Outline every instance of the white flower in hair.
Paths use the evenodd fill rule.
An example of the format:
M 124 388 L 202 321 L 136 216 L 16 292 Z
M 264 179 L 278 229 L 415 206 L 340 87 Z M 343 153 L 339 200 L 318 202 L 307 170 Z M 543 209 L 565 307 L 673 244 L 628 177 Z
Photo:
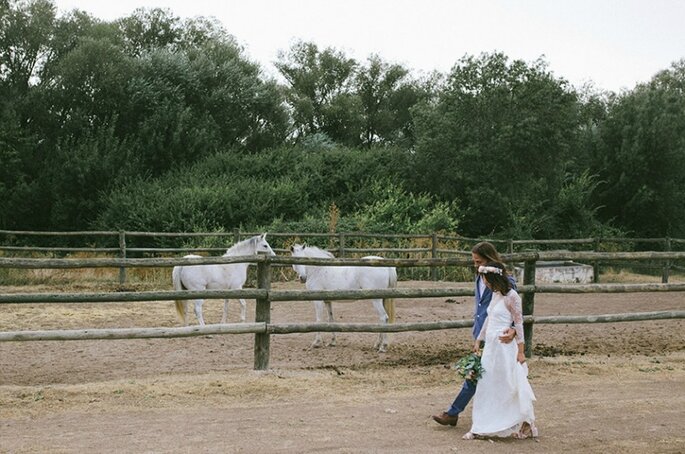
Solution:
M 502 275 L 502 269 L 494 266 L 479 266 L 478 271 L 481 274 L 492 273 L 500 275 Z

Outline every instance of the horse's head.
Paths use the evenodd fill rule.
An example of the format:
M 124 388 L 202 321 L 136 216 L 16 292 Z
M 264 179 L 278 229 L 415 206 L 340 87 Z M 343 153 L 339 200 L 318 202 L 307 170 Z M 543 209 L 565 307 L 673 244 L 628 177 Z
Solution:
M 272 256 L 276 255 L 272 248 L 266 240 L 266 233 L 263 234 L 256 237 L 255 246 L 255 253 L 265 253 Z
M 293 264 L 292 266 L 293 270 L 297 273 L 298 277 L 302 283 L 306 283 L 307 276 L 306 271 L 306 266 L 299 264 Z M 290 249 L 291 249 L 291 255 L 294 257 L 306 257 L 305 248 L 306 250 L 306 245 L 293 244 Z

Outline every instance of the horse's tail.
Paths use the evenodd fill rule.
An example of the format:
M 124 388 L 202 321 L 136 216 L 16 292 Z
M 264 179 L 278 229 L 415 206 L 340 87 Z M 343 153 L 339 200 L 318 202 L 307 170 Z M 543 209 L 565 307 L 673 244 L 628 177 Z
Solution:
M 386 312 L 388 316 L 388 323 L 395 323 L 395 303 L 393 298 L 384 298 L 383 301 L 383 305 Z M 397 288 L 397 272 L 395 267 L 388 268 L 389 272 L 388 288 Z
M 181 281 L 181 274 L 182 266 L 175 266 L 172 271 L 172 277 L 173 287 L 175 291 L 180 291 L 185 289 Z M 175 300 L 175 305 L 176 311 L 182 323 L 186 325 L 186 300 Z

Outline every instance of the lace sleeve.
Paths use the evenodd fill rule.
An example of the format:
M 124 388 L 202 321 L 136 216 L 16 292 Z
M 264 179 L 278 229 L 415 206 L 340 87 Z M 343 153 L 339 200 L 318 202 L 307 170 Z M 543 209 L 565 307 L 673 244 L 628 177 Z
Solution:
M 505 297 L 505 305 L 513 317 L 514 327 L 516 331 L 516 337 L 517 343 L 524 343 L 523 323 L 522 306 L 522 301 L 519 295 L 515 290 L 511 290 Z

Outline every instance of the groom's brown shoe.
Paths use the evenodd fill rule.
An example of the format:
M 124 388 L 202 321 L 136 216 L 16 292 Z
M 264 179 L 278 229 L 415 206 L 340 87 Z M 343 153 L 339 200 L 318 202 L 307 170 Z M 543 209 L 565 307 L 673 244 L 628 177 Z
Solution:
M 453 415 L 455 416 L 450 415 L 445 412 L 442 413 L 438 415 L 433 415 L 432 418 L 433 420 L 442 425 L 456 426 L 458 419 L 458 415 Z

